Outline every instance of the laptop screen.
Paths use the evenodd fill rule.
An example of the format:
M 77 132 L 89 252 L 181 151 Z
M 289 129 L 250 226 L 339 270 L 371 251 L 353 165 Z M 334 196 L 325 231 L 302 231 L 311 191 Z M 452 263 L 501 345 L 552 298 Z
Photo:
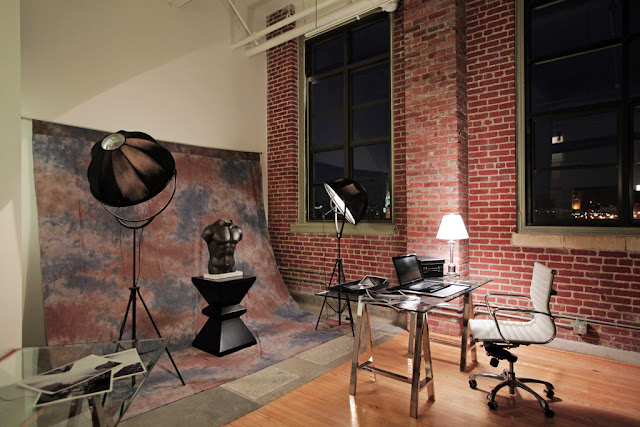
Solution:
M 392 258 L 397 275 L 399 283 L 401 286 L 410 282 L 418 279 L 422 279 L 422 274 L 421 274 L 416 254 L 411 255 L 405 255 Z

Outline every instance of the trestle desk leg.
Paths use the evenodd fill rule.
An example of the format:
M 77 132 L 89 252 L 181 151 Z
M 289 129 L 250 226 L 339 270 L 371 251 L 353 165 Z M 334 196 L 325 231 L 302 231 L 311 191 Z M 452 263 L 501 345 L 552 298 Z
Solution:
M 350 388 L 349 395 L 356 395 L 357 377 L 359 361 L 360 346 L 362 334 L 362 330 L 363 314 L 364 304 L 360 301 L 358 301 L 356 319 L 355 334 L 353 347 L 352 362 L 350 384 Z
M 435 400 L 435 395 L 433 385 L 433 376 L 429 342 L 428 323 L 426 317 L 426 313 L 416 313 L 416 321 L 415 336 L 413 352 L 411 379 L 410 414 L 411 418 L 417 418 L 419 395 L 420 390 L 426 386 L 429 400 Z M 421 377 L 422 363 L 424 363 L 425 376 L 421 381 Z
M 472 302 L 471 292 L 467 292 L 464 296 L 462 332 L 461 347 L 460 372 L 465 372 L 467 363 L 467 354 L 469 351 L 469 343 L 470 339 L 469 328 L 469 320 L 474 317 Z M 477 360 L 477 355 L 475 343 L 471 343 L 471 349 L 472 359 L 475 363 Z
M 428 314 L 424 313 L 423 333 L 422 344 L 423 361 L 425 372 L 425 377 L 422 381 L 421 386 L 422 388 L 426 384 L 428 396 L 428 400 L 435 401 L 435 393 L 433 375 L 433 366 L 430 351 L 430 338 L 428 322 Z
M 91 408 L 91 410 L 93 425 L 102 427 L 107 425 L 103 407 L 102 403 L 98 396 L 90 396 L 88 398 Z
M 414 338 L 416 326 L 416 312 L 407 312 L 409 316 L 409 331 L 408 354 L 408 358 L 413 358 Z
M 70 403 L 69 415 L 68 416 L 67 427 L 76 427 L 78 424 L 78 415 L 80 414 L 80 410 L 82 405 L 82 399 L 73 399 Z
M 368 362 L 373 365 L 373 350 L 372 333 L 370 317 L 367 306 L 365 304 L 363 316 L 363 322 L 366 315 L 366 322 L 364 323 L 366 343 L 368 355 Z M 375 382 L 376 380 L 376 375 L 374 371 L 369 371 L 370 381 Z

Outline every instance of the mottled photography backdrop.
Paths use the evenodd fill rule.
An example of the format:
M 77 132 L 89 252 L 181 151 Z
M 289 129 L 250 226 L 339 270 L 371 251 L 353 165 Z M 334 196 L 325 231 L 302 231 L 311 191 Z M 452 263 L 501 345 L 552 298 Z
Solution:
M 176 162 L 177 180 L 175 196 L 169 205 L 142 233 L 138 279 L 141 293 L 162 335 L 171 339 L 169 348 L 188 386 L 182 386 L 166 354 L 160 360 L 127 413 L 129 417 L 251 373 L 350 331 L 344 328 L 314 330 L 316 317 L 301 310 L 291 298 L 279 273 L 268 237 L 262 195 L 260 154 L 159 142 L 172 152 Z M 90 193 L 87 175 L 91 147 L 108 133 L 33 120 L 33 162 L 38 215 L 46 334 L 49 345 L 116 340 L 126 309 L 132 283 L 133 232 L 121 226 Z M 235 250 L 236 269 L 258 278 L 242 303 L 248 311 L 241 317 L 258 341 L 257 345 L 220 358 L 191 347 L 191 342 L 207 319 L 200 311 L 207 305 L 191 281 L 191 277 L 206 274 L 209 255 L 206 243 L 200 236 L 203 228 L 221 218 L 232 221 L 243 229 L 243 237 Z M 157 336 L 139 300 L 137 310 L 137 338 L 153 338 Z M 130 314 L 123 339 L 131 337 Z

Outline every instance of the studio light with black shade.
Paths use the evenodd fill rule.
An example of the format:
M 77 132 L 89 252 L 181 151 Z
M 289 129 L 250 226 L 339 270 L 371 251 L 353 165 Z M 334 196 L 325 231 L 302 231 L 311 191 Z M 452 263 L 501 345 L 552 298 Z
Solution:
M 468 239 L 469 236 L 461 216 L 460 215 L 451 213 L 447 215 L 443 216 L 436 238 L 439 239 L 448 241 L 450 246 L 450 262 L 448 266 L 447 276 L 454 277 L 460 274 L 456 270 L 456 265 L 453 257 L 455 241 L 458 240 Z
M 348 221 L 355 226 L 363 219 L 367 211 L 368 201 L 366 192 L 361 184 L 349 178 L 339 178 L 323 184 L 330 198 L 331 210 L 334 214 L 334 220 L 338 245 L 338 253 L 333 268 L 327 288 L 330 288 L 335 276 L 337 284 L 346 282 L 343 266 L 343 261 L 341 257 L 341 241 L 346 221 Z M 340 298 L 338 298 L 338 308 L 332 307 L 325 296 L 323 303 L 316 325 L 316 330 L 325 305 L 338 314 L 339 324 L 341 313 L 346 309 L 348 309 L 352 330 L 353 333 L 353 324 L 350 305 L 347 300 L 343 305 Z
M 122 339 L 129 312 L 131 309 L 131 339 L 136 341 L 136 302 L 139 298 L 157 334 L 161 335 L 141 294 L 137 281 L 137 260 L 140 250 L 137 246 L 137 232 L 150 224 L 161 212 L 165 210 L 175 195 L 177 179 L 174 159 L 170 152 L 159 144 L 150 136 L 141 132 L 128 132 L 122 130 L 106 136 L 91 148 L 91 161 L 87 173 L 91 193 L 112 216 L 124 227 L 133 231 L 133 270 L 129 301 L 120 328 L 118 341 Z M 167 347 L 166 351 L 183 385 L 184 381 Z M 156 196 L 159 200 L 159 204 L 152 201 Z M 151 214 L 146 213 L 146 209 L 153 209 Z M 173 181 L 173 188 L 168 187 Z

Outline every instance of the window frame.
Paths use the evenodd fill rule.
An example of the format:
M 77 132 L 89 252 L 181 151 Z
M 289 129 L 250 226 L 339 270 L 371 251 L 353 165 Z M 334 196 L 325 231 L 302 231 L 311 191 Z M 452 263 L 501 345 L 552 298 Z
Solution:
M 534 196 L 531 191 L 529 179 L 530 175 L 528 162 L 534 151 L 528 152 L 527 139 L 527 130 L 528 122 L 526 112 L 527 92 L 530 88 L 527 84 L 527 67 L 526 46 L 526 31 L 527 7 L 524 2 L 517 1 L 516 6 L 516 41 L 515 46 L 516 62 L 515 66 L 516 90 L 516 153 L 517 175 L 517 233 L 543 234 L 594 235 L 640 235 L 640 226 L 608 224 L 590 226 L 584 225 L 535 225 L 528 223 L 529 211 L 529 204 Z M 618 195 L 620 202 L 620 210 L 622 214 L 632 216 L 632 192 L 631 171 L 632 161 L 625 163 L 623 159 L 626 154 L 618 150 L 618 159 L 617 166 L 624 169 L 618 176 Z M 628 117 L 618 118 L 618 131 L 628 134 L 623 138 L 628 138 L 626 147 L 630 153 L 634 145 L 631 134 L 632 126 Z M 626 116 L 633 113 L 633 107 L 639 105 L 628 102 Z M 615 110 L 619 115 L 622 111 L 623 101 L 615 101 L 619 105 Z M 623 66 L 628 65 L 624 58 L 627 54 L 623 52 Z M 623 12 L 623 25 L 626 25 L 626 17 Z M 627 179 L 628 183 L 621 182 L 622 179 Z M 628 188 L 626 196 L 622 194 Z M 624 129 L 621 124 L 628 124 Z M 627 34 L 627 40 L 632 38 Z
M 309 206 L 310 186 L 308 179 L 310 171 L 309 158 L 309 147 L 307 143 L 307 136 L 309 128 L 307 120 L 308 84 L 306 73 L 306 43 L 307 39 L 303 36 L 298 39 L 298 55 L 299 67 L 298 96 L 299 113 L 298 120 L 299 124 L 298 143 L 298 221 L 288 226 L 293 233 L 319 233 L 330 234 L 335 232 L 328 222 L 333 222 L 333 218 L 329 215 L 323 220 L 308 220 L 307 210 Z M 360 16 L 360 20 L 370 19 L 375 20 L 380 18 L 374 16 L 384 13 L 389 21 L 389 68 L 390 90 L 389 94 L 390 110 L 390 133 L 389 137 L 390 159 L 390 167 L 391 209 L 392 215 L 391 220 L 364 220 L 358 223 L 357 227 L 347 222 L 344 227 L 343 234 L 389 236 L 393 235 L 395 231 L 395 205 L 394 198 L 395 178 L 394 161 L 395 157 L 394 148 L 394 106 L 393 102 L 395 95 L 393 77 L 393 67 L 394 55 L 393 42 L 394 24 L 393 13 L 381 12 L 373 12 L 364 16 Z M 343 26 L 348 25 L 355 20 L 344 23 Z M 325 33 L 313 37 L 323 37 Z

